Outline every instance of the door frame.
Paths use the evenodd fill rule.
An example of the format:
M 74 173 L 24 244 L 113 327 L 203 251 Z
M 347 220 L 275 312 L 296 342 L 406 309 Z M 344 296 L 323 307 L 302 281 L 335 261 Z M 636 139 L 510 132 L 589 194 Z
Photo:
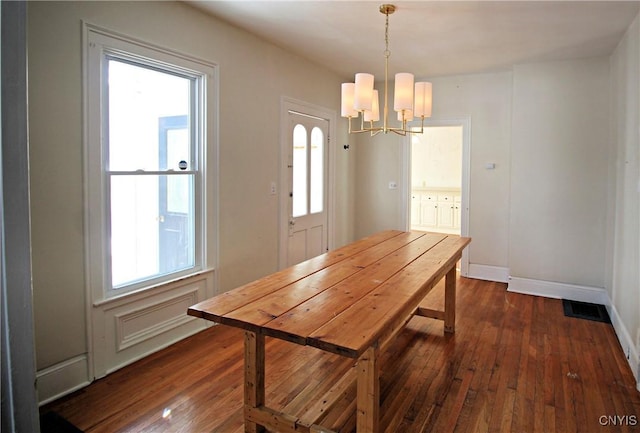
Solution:
M 470 170 L 471 120 L 470 116 L 430 118 L 424 120 L 424 127 L 453 126 L 462 126 L 463 130 L 462 156 L 461 203 L 461 236 L 469 236 L 469 203 L 470 181 Z M 404 230 L 410 230 L 411 201 L 411 138 L 408 134 L 403 140 L 401 162 L 401 205 L 401 220 L 404 224 Z M 465 248 L 462 255 L 461 264 L 461 275 L 467 277 L 469 273 L 469 248 Z M 409 126 L 420 126 L 415 121 L 414 124 L 409 123 Z
M 279 180 L 278 194 L 279 198 L 278 225 L 278 269 L 284 269 L 287 263 L 289 222 L 288 207 L 288 181 L 287 177 L 288 169 L 287 157 L 289 144 L 288 134 L 289 112 L 295 112 L 305 115 L 319 118 L 328 121 L 327 150 L 327 206 L 327 244 L 329 251 L 335 248 L 335 237 L 335 161 L 336 153 L 333 148 L 332 144 L 336 122 L 336 111 L 330 109 L 288 97 L 281 97 L 280 122 Z

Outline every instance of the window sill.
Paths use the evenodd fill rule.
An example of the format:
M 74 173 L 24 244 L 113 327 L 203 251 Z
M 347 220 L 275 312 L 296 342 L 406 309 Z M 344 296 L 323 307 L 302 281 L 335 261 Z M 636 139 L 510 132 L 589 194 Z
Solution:
M 154 285 L 130 291 L 94 301 L 92 307 L 101 307 L 112 304 L 120 304 L 132 302 L 156 295 L 163 292 L 171 290 L 179 286 L 183 286 L 188 283 L 202 280 L 212 278 L 215 269 L 205 269 L 194 273 L 178 277 L 172 280 Z

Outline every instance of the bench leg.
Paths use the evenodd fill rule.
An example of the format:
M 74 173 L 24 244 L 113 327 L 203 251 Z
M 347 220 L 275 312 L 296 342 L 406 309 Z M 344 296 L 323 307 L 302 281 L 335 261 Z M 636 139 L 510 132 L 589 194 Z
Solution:
M 445 304 L 444 331 L 450 333 L 455 333 L 455 319 L 456 297 L 456 269 L 455 265 L 447 272 L 445 279 Z
M 357 379 L 357 433 L 378 433 L 379 413 L 379 401 L 380 397 L 379 382 L 378 347 L 371 347 L 361 355 L 358 360 L 357 367 L 358 372 Z
M 265 336 L 253 332 L 245 331 L 245 372 L 244 395 L 244 406 L 253 408 L 263 406 L 265 402 Z M 259 433 L 265 431 L 264 427 L 253 422 L 249 422 L 245 416 L 245 433 Z

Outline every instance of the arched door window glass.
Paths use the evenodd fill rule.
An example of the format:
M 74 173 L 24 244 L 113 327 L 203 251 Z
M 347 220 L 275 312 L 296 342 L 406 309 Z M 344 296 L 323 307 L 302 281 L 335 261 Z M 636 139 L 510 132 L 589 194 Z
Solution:
M 298 217 L 308 214 L 308 198 L 307 191 L 308 187 L 307 156 L 307 130 L 303 125 L 299 124 L 294 127 L 293 134 L 293 174 L 292 197 L 293 202 L 292 211 L 292 217 Z

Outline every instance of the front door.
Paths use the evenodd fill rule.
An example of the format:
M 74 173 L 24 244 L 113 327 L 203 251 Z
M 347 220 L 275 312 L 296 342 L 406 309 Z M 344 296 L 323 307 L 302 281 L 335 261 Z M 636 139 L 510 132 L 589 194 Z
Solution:
M 288 230 L 286 262 L 287 267 L 326 252 L 328 248 L 327 217 L 327 201 L 328 120 L 289 111 L 288 146 L 287 165 L 288 173 Z

